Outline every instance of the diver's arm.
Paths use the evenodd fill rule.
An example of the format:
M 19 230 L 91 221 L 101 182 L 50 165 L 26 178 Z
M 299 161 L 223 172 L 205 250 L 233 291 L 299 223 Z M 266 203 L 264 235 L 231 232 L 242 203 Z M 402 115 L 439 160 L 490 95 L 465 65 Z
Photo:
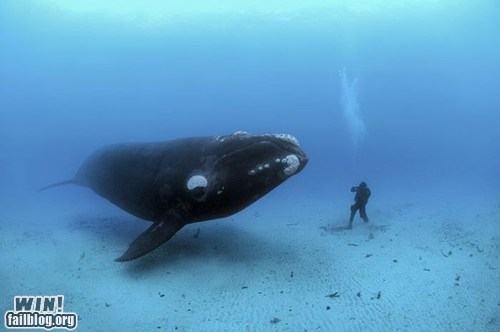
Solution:
M 353 188 L 352 186 L 350 191 L 353 192 L 357 192 L 358 187 L 353 186 Z

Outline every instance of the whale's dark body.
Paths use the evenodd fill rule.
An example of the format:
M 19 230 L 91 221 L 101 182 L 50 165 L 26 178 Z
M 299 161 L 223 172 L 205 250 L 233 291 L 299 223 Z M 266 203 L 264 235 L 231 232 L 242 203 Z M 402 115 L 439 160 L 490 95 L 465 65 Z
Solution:
M 85 161 L 72 180 L 46 187 L 50 187 L 68 183 L 75 183 L 89 188 L 124 210 L 140 218 L 150 221 L 154 224 L 132 242 L 127 251 L 117 260 L 124 261 L 135 259 L 149 252 L 168 240 L 185 224 L 229 216 L 248 206 L 290 177 L 303 169 L 307 162 L 307 158 L 294 137 L 287 135 L 252 135 L 242 132 L 227 136 L 187 138 L 155 143 L 139 143 L 112 145 L 96 151 Z

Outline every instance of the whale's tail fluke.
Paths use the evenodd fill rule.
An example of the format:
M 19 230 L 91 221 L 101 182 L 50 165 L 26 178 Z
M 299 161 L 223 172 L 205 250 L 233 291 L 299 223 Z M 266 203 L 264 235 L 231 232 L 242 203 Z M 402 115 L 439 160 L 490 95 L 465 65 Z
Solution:
M 68 180 L 62 181 L 48 185 L 39 189 L 38 192 L 41 192 L 46 190 L 52 188 L 65 185 L 72 184 L 77 184 L 77 182 L 76 181 L 72 179 L 73 180 Z

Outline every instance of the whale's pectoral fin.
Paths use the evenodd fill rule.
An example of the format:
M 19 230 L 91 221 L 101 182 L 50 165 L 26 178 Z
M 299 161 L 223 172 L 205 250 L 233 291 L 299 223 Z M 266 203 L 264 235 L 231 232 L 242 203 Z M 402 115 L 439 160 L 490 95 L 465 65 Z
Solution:
M 169 218 L 159 222 L 156 222 L 132 242 L 127 250 L 123 255 L 115 260 L 119 262 L 129 261 L 140 257 L 152 251 L 168 240 L 179 230 L 184 226 L 183 220 L 178 216 L 170 216 Z

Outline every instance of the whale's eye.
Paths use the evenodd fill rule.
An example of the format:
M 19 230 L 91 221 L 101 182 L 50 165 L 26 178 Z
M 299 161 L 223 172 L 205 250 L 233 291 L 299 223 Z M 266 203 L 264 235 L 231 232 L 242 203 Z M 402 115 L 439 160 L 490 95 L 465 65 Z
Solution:
M 193 191 L 191 190 L 199 189 L 203 189 L 207 187 L 208 183 L 207 179 L 203 176 L 201 175 L 194 175 L 189 178 L 186 184 L 188 190 Z

